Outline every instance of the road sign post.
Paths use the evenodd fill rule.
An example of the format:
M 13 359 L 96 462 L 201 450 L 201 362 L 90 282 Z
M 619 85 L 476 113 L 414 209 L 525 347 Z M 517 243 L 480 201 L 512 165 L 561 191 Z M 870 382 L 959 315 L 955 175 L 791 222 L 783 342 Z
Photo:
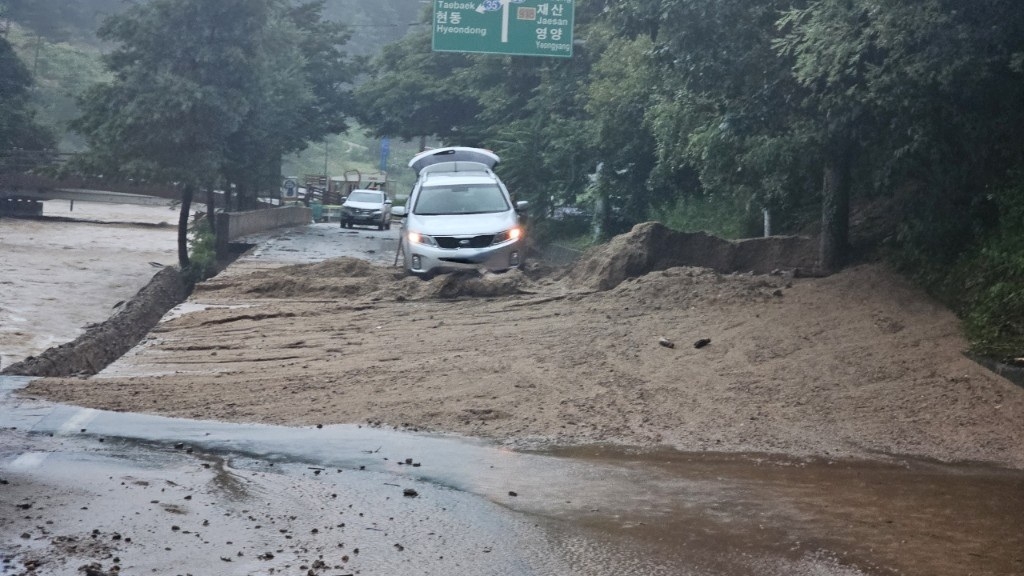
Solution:
M 573 53 L 574 0 L 434 0 L 433 29 L 433 50 L 441 52 L 463 52 L 531 56 L 571 57 Z

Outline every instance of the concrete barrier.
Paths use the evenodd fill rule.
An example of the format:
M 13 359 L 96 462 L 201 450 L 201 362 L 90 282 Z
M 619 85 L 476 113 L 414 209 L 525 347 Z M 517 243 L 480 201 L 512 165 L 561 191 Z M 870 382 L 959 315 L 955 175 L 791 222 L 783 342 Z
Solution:
M 217 223 L 218 235 L 216 252 L 218 259 L 225 259 L 228 255 L 231 241 L 253 234 L 277 228 L 308 225 L 312 220 L 312 210 L 303 206 L 288 206 L 268 209 L 232 213 L 226 212 L 217 214 Z

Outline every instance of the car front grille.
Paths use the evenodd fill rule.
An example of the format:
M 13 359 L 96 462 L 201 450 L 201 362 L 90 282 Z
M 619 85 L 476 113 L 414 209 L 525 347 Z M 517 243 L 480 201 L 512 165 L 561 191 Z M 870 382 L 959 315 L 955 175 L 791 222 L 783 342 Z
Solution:
M 433 238 L 441 248 L 449 249 L 466 248 L 484 248 L 489 246 L 493 243 L 494 235 L 482 235 L 469 238 L 449 237 L 441 236 Z

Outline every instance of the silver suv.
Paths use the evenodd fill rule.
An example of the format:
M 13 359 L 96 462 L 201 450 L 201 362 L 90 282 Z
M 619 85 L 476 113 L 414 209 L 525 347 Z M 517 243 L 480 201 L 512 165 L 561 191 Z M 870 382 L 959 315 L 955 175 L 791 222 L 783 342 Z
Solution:
M 375 226 L 380 230 L 390 229 L 392 218 L 392 202 L 383 191 L 367 189 L 356 189 L 351 192 L 344 202 L 341 209 L 341 228 L 352 228 L 354 224 L 366 224 Z
M 426 151 L 412 158 L 408 165 L 417 173 L 417 180 L 405 207 L 398 206 L 393 209 L 394 216 L 405 216 L 401 232 L 402 249 L 405 268 L 416 274 L 427 275 L 440 270 L 480 268 L 492 271 L 501 271 L 520 266 L 523 259 L 524 234 L 519 222 L 518 212 L 526 207 L 526 201 L 513 203 L 506 187 L 492 170 L 500 158 L 488 150 L 462 147 L 452 147 Z

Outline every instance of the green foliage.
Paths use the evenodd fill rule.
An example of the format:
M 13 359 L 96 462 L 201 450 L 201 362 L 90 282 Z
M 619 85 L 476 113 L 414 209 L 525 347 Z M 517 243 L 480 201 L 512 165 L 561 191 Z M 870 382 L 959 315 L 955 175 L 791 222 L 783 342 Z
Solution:
M 1021 287 L 1024 278 L 1018 276 L 1014 282 L 999 282 L 990 286 L 973 302 L 965 319 L 965 329 L 971 344 L 972 351 L 978 354 L 995 358 L 1002 361 L 1012 361 L 1024 354 L 1024 291 Z
M 123 9 L 124 0 L 0 0 L 0 16 L 10 19 L 32 30 L 37 34 L 52 42 L 74 41 L 93 44 L 96 40 L 94 33 L 97 26 L 104 17 Z
M 942 218 L 942 208 L 929 212 L 931 218 L 924 220 L 917 218 L 909 220 L 902 229 L 903 236 L 894 253 L 896 263 L 938 298 L 961 314 L 972 352 L 1005 360 L 1024 356 L 1024 181 L 1016 172 L 1010 184 L 1000 187 L 997 192 L 976 202 L 974 206 L 952 206 L 944 209 L 959 212 L 959 218 Z
M 761 224 L 762 213 L 750 210 L 749 205 L 736 196 L 722 196 L 700 197 L 690 196 L 679 199 L 675 205 L 655 213 L 657 219 L 672 229 L 691 232 L 702 231 L 727 239 L 735 239 L 746 238 L 757 235 Z
M 400 42 L 385 47 L 374 63 L 372 77 L 358 87 L 355 93 L 358 120 L 378 137 L 396 137 L 407 141 L 422 136 L 436 136 L 444 140 L 453 138 L 465 131 L 465 125 L 480 111 L 480 104 L 468 90 L 451 90 L 451 83 L 471 61 L 464 55 L 431 52 L 429 29 L 412 33 Z
M 216 253 L 216 239 L 211 229 L 209 219 L 203 218 L 191 226 L 189 233 L 189 265 L 183 272 L 190 283 L 194 284 L 210 278 L 217 273 L 218 267 Z
M 980 249 L 961 261 L 960 267 L 970 273 L 961 293 L 965 303 L 965 327 L 974 352 L 1005 360 L 1024 357 L 1024 180 L 1018 172 L 1016 182 L 997 193 L 995 200 L 999 215 L 999 223 L 982 242 Z M 966 275 L 962 272 L 956 276 L 961 278 Z
M 383 46 L 401 40 L 411 29 L 424 26 L 419 20 L 424 8 L 424 3 L 417 0 L 378 0 L 371 2 L 364 0 L 325 0 L 324 5 L 324 19 L 344 23 L 352 29 L 352 39 L 348 46 L 353 54 L 366 55 L 376 55 Z
M 34 84 L 31 96 L 32 105 L 37 112 L 38 122 L 54 134 L 60 135 L 59 150 L 66 152 L 80 151 L 84 146 L 84 141 L 68 132 L 68 123 L 80 114 L 76 100 L 89 86 L 98 81 L 107 79 L 99 51 L 84 44 L 73 44 L 66 42 L 53 42 L 41 36 L 31 34 L 16 25 L 10 30 L 9 38 L 22 61 L 32 63 Z
M 0 37 L 0 154 L 0 166 L 5 162 L 6 153 L 16 149 L 39 151 L 52 148 L 54 142 L 52 134 L 37 123 L 35 111 L 31 105 L 30 94 L 32 79 L 30 73 L 6 39 Z
M 579 250 L 585 249 L 594 243 L 590 231 L 591 221 L 589 216 L 584 215 L 563 216 L 556 219 L 539 219 L 534 222 L 527 222 L 527 233 L 533 242 L 538 245 L 555 244 Z
M 339 86 L 349 77 L 349 63 L 339 46 L 347 39 L 344 30 L 319 20 L 320 3 L 293 5 L 285 0 L 154 0 L 132 6 L 104 21 L 97 34 L 117 47 L 104 57 L 113 80 L 90 88 L 81 99 L 82 116 L 72 124 L 89 142 L 84 167 L 106 174 L 182 184 L 182 214 L 187 212 L 194 190 L 223 183 L 235 185 L 239 207 L 251 207 L 260 190 L 277 189 L 281 182 L 280 165 L 282 154 L 303 148 L 308 139 L 320 137 L 334 128 L 343 128 L 348 93 Z M 183 268 L 189 268 L 184 217 L 178 231 L 179 260 Z
M 559 61 L 551 62 L 533 59 L 518 63 L 520 75 L 529 75 L 535 87 L 526 95 L 526 102 L 506 108 L 516 113 L 501 122 L 499 131 L 485 141 L 485 146 L 496 151 L 503 160 L 498 169 L 516 200 L 528 200 L 530 217 L 535 222 L 541 222 L 552 215 L 555 206 L 577 203 L 579 189 L 587 177 L 586 160 L 590 142 L 586 131 L 574 130 L 582 122 L 583 111 L 573 105 L 577 97 L 585 75 L 573 62 Z M 497 105 L 491 115 L 497 115 L 503 107 Z
M 241 1 L 214 4 L 190 0 L 159 0 L 136 6 L 107 20 L 98 32 L 102 39 L 118 43 L 118 48 L 104 58 L 115 80 L 89 89 L 82 101 L 83 116 L 73 126 L 87 137 L 93 161 L 109 171 L 167 181 L 189 182 L 197 186 L 216 180 L 227 159 L 225 154 L 229 137 L 236 132 L 255 103 L 247 97 L 246 88 L 258 74 L 258 62 L 248 56 L 260 53 L 259 32 L 266 23 L 267 8 L 244 10 Z
M 603 168 L 597 174 L 594 209 L 598 218 L 604 220 L 602 228 L 606 237 L 614 233 L 617 227 L 613 225 L 612 214 L 617 213 L 627 221 L 634 222 L 644 219 L 654 201 L 653 192 L 647 184 L 654 165 L 653 139 L 647 124 L 647 113 L 651 99 L 650 87 L 655 84 L 658 73 L 653 56 L 654 44 L 649 37 L 639 36 L 633 39 L 617 38 L 612 40 L 594 66 L 587 94 L 586 110 L 591 116 L 591 146 Z
M 114 80 L 91 88 L 82 99 L 83 116 L 73 124 L 88 139 L 91 164 L 104 172 L 205 186 L 220 181 L 236 184 L 246 200 L 252 201 L 259 190 L 276 189 L 280 182 L 279 162 L 283 154 L 304 148 L 308 140 L 320 138 L 331 130 L 344 128 L 347 91 L 341 87 L 356 70 L 339 47 L 348 39 L 344 30 L 319 20 L 318 4 L 293 6 L 282 0 L 204 2 L 197 0 L 157 0 L 133 6 L 104 22 L 98 35 L 118 46 L 105 58 Z

